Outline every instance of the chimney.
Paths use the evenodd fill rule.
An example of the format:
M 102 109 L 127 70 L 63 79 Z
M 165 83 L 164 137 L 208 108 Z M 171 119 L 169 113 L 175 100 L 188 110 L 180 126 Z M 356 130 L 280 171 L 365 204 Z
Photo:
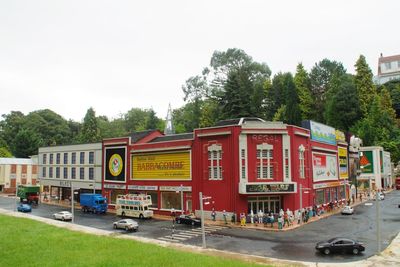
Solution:
M 383 57 L 383 53 L 380 53 L 380 57 Z

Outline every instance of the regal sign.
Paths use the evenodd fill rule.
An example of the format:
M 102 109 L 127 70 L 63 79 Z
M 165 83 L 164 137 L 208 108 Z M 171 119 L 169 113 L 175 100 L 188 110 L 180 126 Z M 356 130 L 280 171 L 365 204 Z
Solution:
M 272 183 L 268 184 L 267 183 L 263 184 L 246 184 L 246 193 L 295 193 L 295 185 L 291 183 L 292 184 L 284 183 Z

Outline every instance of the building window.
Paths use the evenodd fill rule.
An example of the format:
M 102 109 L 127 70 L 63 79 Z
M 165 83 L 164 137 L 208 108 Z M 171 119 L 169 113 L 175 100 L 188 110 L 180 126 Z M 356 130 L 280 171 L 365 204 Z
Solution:
M 289 179 L 289 150 L 287 149 L 285 149 L 285 161 L 284 159 L 285 167 L 285 178 L 288 179 Z
M 89 164 L 94 164 L 94 152 L 89 152 Z
M 257 178 L 260 179 L 273 179 L 274 175 L 273 166 L 272 159 L 273 161 L 273 146 L 265 143 L 259 145 L 257 145 L 257 149 L 256 153 L 257 159 Z
M 60 164 L 60 153 L 57 153 L 56 156 L 56 164 Z
M 85 162 L 85 152 L 80 152 L 80 164 L 84 164 Z
M 300 145 L 299 150 L 298 148 L 299 154 L 299 177 L 303 179 L 305 178 L 305 162 L 304 155 L 305 149 L 303 145 Z
M 49 167 L 49 178 L 53 178 L 53 167 Z
M 89 168 L 89 180 L 94 180 L 94 168 L 90 167 L 92 168 Z
M 158 209 L 158 193 L 156 192 L 146 192 L 148 196 L 149 195 L 151 196 L 152 204 L 150 207 L 156 209 Z
M 241 149 L 241 165 L 242 163 L 241 172 L 241 178 L 244 179 L 246 178 L 246 172 L 247 174 L 246 167 L 246 151 L 245 149 Z
M 56 178 L 60 178 L 60 167 L 56 167 Z
M 400 70 L 400 61 L 397 61 L 397 66 Z
M 43 164 L 47 164 L 47 154 L 43 154 L 43 158 L 42 161 L 43 159 Z
M 42 170 L 42 177 L 45 178 L 46 176 L 46 167 L 43 167 Z
M 84 178 L 84 168 L 80 168 L 80 179 L 83 180 Z
M 49 164 L 53 164 L 53 154 L 50 154 Z
M 64 164 L 68 164 L 68 153 L 64 153 L 63 158 L 63 162 Z
M 76 164 L 76 152 L 72 152 L 71 157 L 71 164 Z
M 71 179 L 76 179 L 76 169 L 77 168 L 73 167 L 71 169 Z
M 386 62 L 385 64 L 385 68 L 386 70 L 390 70 L 391 68 L 391 62 Z
M 209 179 L 212 180 L 221 180 L 223 179 L 222 168 L 222 146 L 213 144 L 213 145 L 209 146 L 208 149 L 208 159 L 209 175 Z
M 66 179 L 68 178 L 68 168 L 64 167 L 63 170 L 63 178 Z
M 181 205 L 180 194 L 175 192 L 161 192 L 161 208 L 164 209 L 170 209 L 174 208 L 176 210 L 181 210 Z

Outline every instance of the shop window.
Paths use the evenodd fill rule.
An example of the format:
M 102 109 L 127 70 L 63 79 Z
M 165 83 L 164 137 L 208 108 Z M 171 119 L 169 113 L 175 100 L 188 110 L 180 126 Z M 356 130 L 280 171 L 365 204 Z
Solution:
M 341 192 L 340 195 L 341 199 L 345 199 L 346 197 L 346 185 L 344 185 L 339 188 L 341 188 Z
M 161 192 L 161 209 L 170 209 L 174 208 L 176 210 L 181 210 L 181 203 L 180 194 L 179 194 L 175 192 Z
M 83 180 L 84 180 L 84 168 L 80 168 L 80 179 Z
M 76 164 L 76 152 L 72 152 L 71 157 L 71 164 Z
M 210 180 L 221 180 L 223 179 L 222 170 L 222 146 L 213 144 L 213 145 L 209 146 L 208 149 L 208 156 L 209 174 L 208 176 Z
M 316 204 L 319 205 L 323 204 L 325 203 L 324 194 L 324 190 L 322 189 L 318 190 L 316 190 Z
M 303 145 L 300 145 L 298 150 L 299 152 L 299 177 L 303 179 L 305 178 L 305 164 L 304 155 L 305 149 Z
M 152 200 L 152 205 L 150 207 L 154 209 L 158 209 L 158 193 L 156 192 L 147 192 L 147 195 L 150 195 Z
M 94 180 L 94 168 L 90 167 L 92 168 L 89 168 L 89 180 Z
M 272 159 L 273 161 L 273 146 L 265 143 L 258 145 L 257 146 L 257 150 L 256 154 L 257 158 L 257 178 L 260 179 L 273 179 L 274 175 L 273 166 Z
M 64 164 L 68 164 L 68 153 L 64 153 L 63 158 L 63 162 Z
M 56 156 L 56 164 L 60 164 L 60 157 L 61 157 L 60 153 L 57 153 Z
M 56 178 L 60 178 L 60 167 L 56 167 Z
M 94 164 L 94 152 L 89 152 L 89 164 Z
M 85 152 L 80 152 L 80 164 L 84 164 L 85 162 Z

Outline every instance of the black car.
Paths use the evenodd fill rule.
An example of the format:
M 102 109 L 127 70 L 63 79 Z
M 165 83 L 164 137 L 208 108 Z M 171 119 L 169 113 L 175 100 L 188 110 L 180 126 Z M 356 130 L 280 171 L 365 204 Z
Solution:
M 196 225 L 199 226 L 201 225 L 201 220 L 193 215 L 185 215 L 183 214 L 175 218 L 176 222 L 179 224 L 186 224 L 194 226 Z
M 363 244 L 357 241 L 347 238 L 333 238 L 327 241 L 319 242 L 316 245 L 316 250 L 327 255 L 333 253 L 341 253 L 345 252 L 348 253 L 352 253 L 356 255 L 365 250 L 365 248 Z

